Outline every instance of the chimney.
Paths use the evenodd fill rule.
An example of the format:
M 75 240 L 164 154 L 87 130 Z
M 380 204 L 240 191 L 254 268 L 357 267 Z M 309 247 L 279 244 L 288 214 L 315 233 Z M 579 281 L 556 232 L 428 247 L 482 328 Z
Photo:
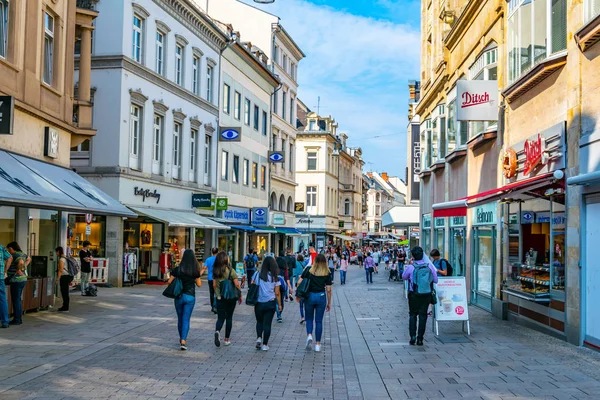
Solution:
M 381 175 L 382 179 L 387 182 L 389 182 L 389 180 L 387 172 L 382 172 Z

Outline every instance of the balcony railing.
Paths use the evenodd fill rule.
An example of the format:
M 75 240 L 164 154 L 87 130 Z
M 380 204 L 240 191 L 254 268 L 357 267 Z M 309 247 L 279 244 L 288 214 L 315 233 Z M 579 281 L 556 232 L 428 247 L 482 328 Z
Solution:
M 96 1 L 97 0 L 77 0 L 76 4 L 77 8 L 91 10 L 95 11 Z

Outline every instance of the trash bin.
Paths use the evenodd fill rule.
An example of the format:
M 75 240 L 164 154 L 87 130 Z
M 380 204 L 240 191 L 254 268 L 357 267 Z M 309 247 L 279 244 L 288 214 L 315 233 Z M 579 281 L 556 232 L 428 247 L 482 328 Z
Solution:
M 41 295 L 40 304 L 40 308 L 46 309 L 51 306 L 54 306 L 55 296 L 55 277 L 46 277 L 42 279 L 42 287 L 40 297 Z
M 41 299 L 42 279 L 36 278 L 32 279 L 28 279 L 28 280 L 23 292 L 23 309 L 25 312 L 30 311 L 35 311 L 39 310 L 41 303 Z

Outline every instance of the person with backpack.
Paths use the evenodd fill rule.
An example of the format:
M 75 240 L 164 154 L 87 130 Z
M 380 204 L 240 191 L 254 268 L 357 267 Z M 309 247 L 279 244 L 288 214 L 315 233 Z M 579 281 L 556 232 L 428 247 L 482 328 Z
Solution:
M 174 299 L 174 303 L 178 320 L 178 331 L 180 339 L 180 348 L 183 352 L 188 349 L 187 344 L 187 337 L 189 332 L 191 316 L 195 305 L 195 301 L 196 287 L 200 288 L 202 284 L 201 276 L 204 271 L 205 267 L 201 269 L 193 250 L 187 248 L 183 254 L 182 259 L 178 266 L 171 271 L 171 275 L 168 281 L 168 285 L 176 278 L 181 280 L 182 286 L 182 292 L 180 296 Z
M 435 267 L 437 271 L 438 275 L 447 276 L 452 276 L 452 267 L 446 259 L 442 258 L 440 253 L 438 249 L 433 249 L 430 253 L 431 259 L 432 257 L 432 262 Z
M 263 261 L 260 272 L 255 272 L 251 280 L 251 284 L 258 284 L 258 298 L 254 310 L 256 321 L 256 330 L 257 334 L 256 349 L 264 351 L 270 350 L 268 345 L 271 332 L 272 322 L 275 314 L 277 305 L 281 308 L 282 300 L 279 277 L 278 265 L 273 257 L 266 257 Z
M 61 307 L 56 310 L 59 312 L 69 312 L 70 299 L 69 294 L 69 287 L 74 278 L 73 274 L 69 269 L 69 265 L 66 257 L 64 251 L 63 247 L 60 246 L 55 249 L 56 256 L 58 257 L 57 280 L 59 282 L 59 286 L 63 303 Z
M 438 282 L 437 270 L 424 253 L 421 247 L 416 246 L 411 250 L 412 258 L 412 264 L 407 266 L 402 276 L 403 280 L 408 280 L 409 284 L 408 302 L 409 304 L 409 325 L 410 345 L 415 345 L 422 346 L 426 327 L 428 307 L 431 302 L 432 296 L 433 284 Z M 417 328 L 417 317 L 418 319 L 418 331 Z
M 214 264 L 213 271 L 213 283 L 216 300 L 216 306 L 218 318 L 216 324 L 216 328 L 214 336 L 214 342 L 217 347 L 220 347 L 220 332 L 225 322 L 226 325 L 224 345 L 227 346 L 231 345 L 230 337 L 233 323 L 232 320 L 236 305 L 242 302 L 241 288 L 235 270 L 231 267 L 229 257 L 224 251 L 217 254 Z
M 305 269 L 300 279 L 299 284 L 305 279 L 309 279 L 308 296 L 305 300 L 306 330 L 307 334 L 306 345 L 306 350 L 311 350 L 313 343 L 313 327 L 315 332 L 315 339 L 314 352 L 321 352 L 321 341 L 323 329 L 323 323 L 324 313 L 330 311 L 332 298 L 332 281 L 326 259 L 324 255 L 317 255 L 315 262 L 310 268 Z M 298 296 L 296 301 L 301 302 Z
M 80 284 L 81 290 L 81 295 L 85 296 L 88 295 L 86 291 L 89 285 L 89 278 L 91 274 L 91 262 L 93 258 L 91 251 L 89 250 L 90 242 L 86 240 L 82 244 L 82 248 L 79 253 L 80 262 L 81 268 L 81 280 Z
M 213 278 L 213 270 L 216 257 L 219 252 L 219 248 L 215 247 L 211 249 L 211 256 L 206 259 L 204 264 L 207 270 L 207 277 L 209 289 L 209 298 L 211 307 L 211 311 L 213 314 L 217 314 L 216 304 L 215 299 L 214 285 Z
M 279 254 L 279 256 L 275 259 L 278 266 L 279 273 L 280 287 L 282 297 L 286 302 L 288 299 L 288 291 L 291 287 L 290 282 L 290 272 L 287 261 L 285 257 L 285 253 L 282 249 Z M 283 323 L 282 315 L 284 304 L 282 301 L 281 306 L 277 303 L 276 315 L 277 313 L 277 323 Z
M 375 263 L 372 256 L 370 252 L 368 252 L 363 264 L 364 266 L 365 272 L 366 274 L 367 284 L 371 283 L 372 285 L 373 281 L 373 275 L 375 268 Z
M 253 276 L 256 271 L 256 267 L 258 264 L 258 258 L 253 248 L 250 248 L 248 253 L 243 259 L 246 272 L 246 277 L 248 282 L 251 282 Z
M 5 271 L 10 268 L 13 260 L 12 256 L 5 247 L 0 244 L 0 312 L 0 328 L 9 328 L 9 319 L 8 300 L 6 294 Z

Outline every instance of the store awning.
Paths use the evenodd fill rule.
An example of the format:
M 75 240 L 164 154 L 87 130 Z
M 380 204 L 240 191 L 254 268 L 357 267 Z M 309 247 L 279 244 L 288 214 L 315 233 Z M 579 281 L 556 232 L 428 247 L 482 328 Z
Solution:
M 253 226 L 253 229 L 254 227 L 256 233 L 277 233 L 276 229 L 270 227 L 264 226 Z
M 596 171 L 588 173 L 582 174 L 573 177 L 567 178 L 567 185 L 585 185 L 596 184 L 600 183 L 600 171 Z
M 117 201 L 71 170 L 59 166 L 0 150 L 0 204 L 16 206 L 25 206 L 82 213 L 88 213 L 129 217 L 135 217 L 136 215 Z
M 284 227 L 275 227 L 275 229 L 278 233 L 283 234 L 290 236 L 296 236 L 301 235 L 301 232 L 294 228 Z
M 360 240 L 357 238 L 348 236 L 341 234 L 333 234 L 332 236 L 339 239 L 347 241 L 351 241 Z
M 382 215 L 382 226 L 388 228 L 405 228 L 411 226 L 418 226 L 419 224 L 420 216 L 419 207 L 411 206 L 395 206 Z M 375 233 L 377 235 L 387 235 L 387 232 Z
M 245 225 L 231 225 L 230 228 L 237 230 L 247 231 L 249 232 L 253 232 L 257 229 L 253 227 Z
M 501 187 L 456 200 L 447 202 L 433 204 L 433 218 L 444 217 L 455 217 L 466 216 L 467 208 L 502 199 L 509 195 L 516 195 L 520 193 L 533 191 L 548 185 L 555 181 L 553 172 L 531 178 L 508 184 Z
M 204 229 L 218 229 L 227 230 L 231 228 L 227 225 L 223 225 L 213 221 L 208 218 L 195 213 L 192 211 L 186 211 L 138 207 L 129 207 L 139 214 L 144 215 L 162 222 L 169 226 L 180 227 L 190 227 Z

